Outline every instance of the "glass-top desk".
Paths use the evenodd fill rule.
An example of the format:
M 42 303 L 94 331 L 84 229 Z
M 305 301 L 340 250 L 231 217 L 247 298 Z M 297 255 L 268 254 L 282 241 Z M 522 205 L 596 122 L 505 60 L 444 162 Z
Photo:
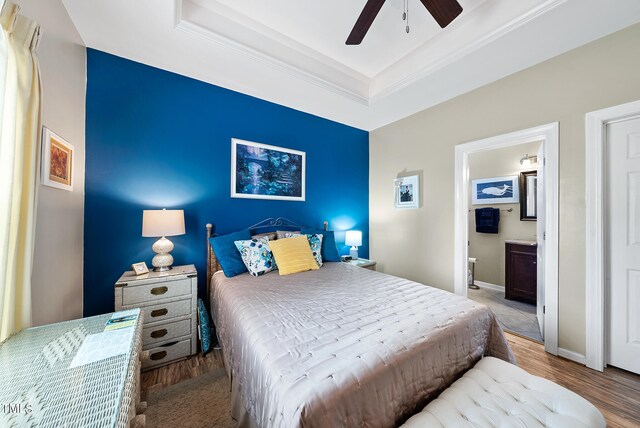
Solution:
M 139 401 L 139 376 L 142 315 L 139 310 L 131 311 L 138 316 L 127 327 L 107 332 L 116 334 L 102 334 L 113 314 L 109 314 L 26 329 L 10 337 L 0 344 L 0 427 L 128 427 L 130 421 L 135 415 L 135 406 Z M 85 340 L 92 345 L 83 347 L 84 360 L 74 359 Z M 70 368 L 72 363 L 81 365 Z M 110 354 L 108 358 L 98 359 Z

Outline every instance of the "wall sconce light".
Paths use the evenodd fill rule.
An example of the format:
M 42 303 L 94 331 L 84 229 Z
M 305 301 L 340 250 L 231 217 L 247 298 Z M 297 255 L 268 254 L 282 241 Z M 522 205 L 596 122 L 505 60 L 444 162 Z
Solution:
M 527 168 L 537 164 L 538 160 L 538 156 L 529 156 L 527 153 L 520 161 L 520 163 L 522 167 Z

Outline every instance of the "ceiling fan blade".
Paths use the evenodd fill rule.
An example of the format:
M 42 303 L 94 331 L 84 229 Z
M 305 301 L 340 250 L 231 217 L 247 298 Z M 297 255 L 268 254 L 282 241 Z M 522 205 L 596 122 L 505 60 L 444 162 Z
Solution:
M 455 0 L 420 0 L 441 27 L 444 28 L 450 24 L 454 19 L 462 13 L 463 9 L 461 5 Z
M 386 0 L 368 0 L 364 8 L 354 26 L 346 42 L 347 45 L 359 45 L 364 38 Z

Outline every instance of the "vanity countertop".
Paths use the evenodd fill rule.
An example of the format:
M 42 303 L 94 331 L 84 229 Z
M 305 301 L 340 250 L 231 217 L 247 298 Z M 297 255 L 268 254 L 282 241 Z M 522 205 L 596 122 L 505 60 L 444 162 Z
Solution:
M 515 240 L 505 240 L 505 243 L 523 245 L 528 245 L 533 246 L 537 245 L 537 241 L 527 240 L 513 239 Z

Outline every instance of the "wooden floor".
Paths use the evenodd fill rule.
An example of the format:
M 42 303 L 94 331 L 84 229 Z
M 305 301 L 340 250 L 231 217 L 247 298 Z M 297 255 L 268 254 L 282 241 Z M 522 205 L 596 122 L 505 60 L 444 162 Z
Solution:
M 519 367 L 534 375 L 548 379 L 577 393 L 595 405 L 604 415 L 607 421 L 608 427 L 618 427 L 623 428 L 640 427 L 640 376 L 615 368 L 608 368 L 602 373 L 590 369 L 572 361 L 546 353 L 542 344 L 511 334 L 505 333 L 517 359 Z
M 224 367 L 222 353 L 220 349 L 215 349 L 204 357 L 199 354 L 178 362 L 155 369 L 143 372 L 141 378 L 141 388 L 143 397 L 149 392 L 153 390 L 163 388 L 198 376 L 212 371 Z
M 563 358 L 547 354 L 541 344 L 506 332 L 507 338 L 516 356 L 519 366 L 531 374 L 551 380 L 577 393 L 594 404 L 604 415 L 610 428 L 622 428 L 640 427 L 640 376 L 614 368 L 608 368 L 602 373 L 589 369 L 584 366 Z M 157 369 L 142 373 L 142 385 L 143 393 L 158 388 L 162 388 L 216 369 L 223 367 L 222 359 L 220 351 L 214 351 L 205 357 L 197 356 Z

